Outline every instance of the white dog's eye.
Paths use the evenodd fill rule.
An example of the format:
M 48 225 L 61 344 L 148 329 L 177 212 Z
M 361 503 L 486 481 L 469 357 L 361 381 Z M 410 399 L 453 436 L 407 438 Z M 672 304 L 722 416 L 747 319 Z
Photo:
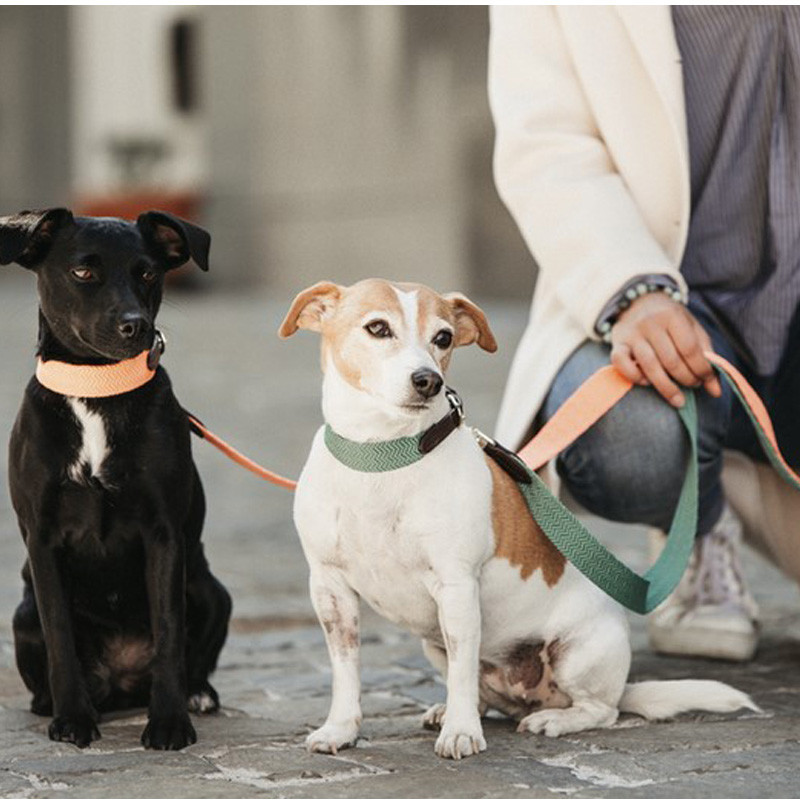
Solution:
M 446 349 L 451 346 L 453 339 L 453 335 L 451 331 L 444 329 L 436 334 L 432 341 L 434 345 L 442 349 Z
M 383 320 L 375 320 L 366 324 L 364 328 L 370 335 L 376 338 L 388 338 L 392 336 L 392 332 L 387 322 Z

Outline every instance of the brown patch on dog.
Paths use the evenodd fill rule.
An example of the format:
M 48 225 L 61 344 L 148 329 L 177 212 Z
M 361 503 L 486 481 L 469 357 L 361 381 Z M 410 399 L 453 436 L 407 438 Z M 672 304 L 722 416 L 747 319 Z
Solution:
M 514 646 L 499 665 L 481 661 L 480 682 L 480 695 L 483 702 L 511 716 L 520 717 L 540 708 L 568 708 L 572 699 L 561 690 L 554 676 L 554 665 L 549 655 L 558 650 L 558 639 L 548 644 L 540 641 L 522 642 Z
M 492 476 L 493 485 L 492 504 L 492 519 L 496 545 L 495 556 L 506 559 L 515 567 L 519 567 L 522 579 L 527 580 L 537 569 L 541 569 L 543 579 L 549 587 L 555 586 L 565 570 L 566 559 L 543 533 L 531 514 L 520 490 L 515 481 L 487 455 L 486 460 Z

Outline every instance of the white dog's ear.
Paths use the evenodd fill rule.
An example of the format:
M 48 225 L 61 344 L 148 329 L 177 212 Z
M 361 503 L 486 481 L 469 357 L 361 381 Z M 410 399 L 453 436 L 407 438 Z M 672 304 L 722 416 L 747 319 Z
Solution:
M 444 296 L 445 301 L 450 305 L 455 317 L 455 346 L 461 346 L 476 343 L 483 349 L 489 352 L 495 352 L 497 348 L 497 343 L 488 323 L 486 316 L 481 309 L 461 293 L 450 293 Z
M 321 328 L 322 318 L 335 307 L 341 295 L 341 287 L 333 283 L 327 282 L 320 282 L 302 291 L 294 300 L 279 329 L 278 333 L 281 338 L 287 338 L 301 328 L 319 332 Z

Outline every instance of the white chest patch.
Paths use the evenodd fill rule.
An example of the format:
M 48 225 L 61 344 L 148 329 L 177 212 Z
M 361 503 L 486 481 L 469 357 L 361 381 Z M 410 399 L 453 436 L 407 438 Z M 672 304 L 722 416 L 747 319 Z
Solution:
M 83 401 L 75 398 L 66 399 L 82 429 L 82 438 L 81 445 L 76 458 L 68 468 L 68 474 L 73 481 L 80 482 L 85 479 L 87 467 L 89 476 L 100 479 L 103 463 L 109 454 L 109 450 L 105 426 L 102 416 L 89 410 Z

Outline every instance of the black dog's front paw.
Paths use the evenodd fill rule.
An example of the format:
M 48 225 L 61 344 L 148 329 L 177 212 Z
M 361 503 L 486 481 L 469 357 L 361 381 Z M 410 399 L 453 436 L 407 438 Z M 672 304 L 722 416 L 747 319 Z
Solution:
M 49 727 L 48 732 L 50 740 L 69 742 L 80 748 L 84 748 L 90 745 L 92 741 L 100 739 L 101 735 L 96 725 L 94 717 L 90 714 L 83 713 L 55 717 Z
M 187 713 L 166 717 L 151 717 L 148 722 L 142 735 L 141 740 L 145 748 L 160 750 L 179 750 L 197 741 L 196 733 Z

